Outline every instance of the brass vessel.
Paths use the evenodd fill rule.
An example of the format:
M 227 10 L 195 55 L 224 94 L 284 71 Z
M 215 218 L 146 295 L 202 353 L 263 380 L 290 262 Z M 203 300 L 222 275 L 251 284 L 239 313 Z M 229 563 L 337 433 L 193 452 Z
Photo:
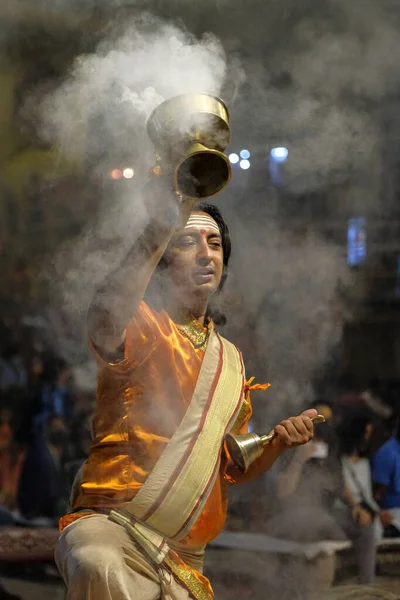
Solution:
M 255 433 L 239 434 L 228 434 L 225 439 L 228 451 L 236 467 L 243 472 L 246 472 L 249 467 L 255 460 L 261 456 L 264 450 L 265 446 L 275 438 L 277 434 L 274 432 L 270 434 L 261 436 Z M 321 415 L 317 415 L 311 419 L 315 423 L 320 423 L 325 422 L 325 417 Z
M 228 109 L 222 100 L 209 94 L 201 93 L 197 94 L 186 94 L 174 97 L 162 103 L 152 112 L 147 123 L 147 132 L 155 147 L 160 170 L 173 170 L 175 187 L 177 193 L 189 198 L 198 199 L 210 197 L 223 190 L 231 178 L 231 168 L 227 156 L 223 153 L 229 142 L 230 137 Z

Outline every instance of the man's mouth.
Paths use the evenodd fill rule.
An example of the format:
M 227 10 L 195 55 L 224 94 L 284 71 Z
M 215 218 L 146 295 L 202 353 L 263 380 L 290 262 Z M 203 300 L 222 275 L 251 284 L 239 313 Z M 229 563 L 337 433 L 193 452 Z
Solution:
M 194 275 L 194 278 L 196 282 L 202 283 L 206 283 L 212 280 L 213 276 L 214 276 L 215 272 L 213 268 L 204 268 L 206 269 L 201 269 L 196 271 Z

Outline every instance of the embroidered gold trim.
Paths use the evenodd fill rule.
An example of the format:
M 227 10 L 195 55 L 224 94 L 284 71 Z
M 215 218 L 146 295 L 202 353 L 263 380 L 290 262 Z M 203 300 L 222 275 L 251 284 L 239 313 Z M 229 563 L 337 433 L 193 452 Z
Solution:
M 167 556 L 164 560 L 164 564 L 168 566 L 171 571 L 187 588 L 196 600 L 212 600 L 214 596 L 210 594 L 204 585 L 199 580 L 192 571 L 182 566 L 177 564 Z
M 239 413 L 233 426 L 231 431 L 236 434 L 241 428 L 246 418 L 250 411 L 250 404 L 246 398 L 245 398 L 242 403 Z

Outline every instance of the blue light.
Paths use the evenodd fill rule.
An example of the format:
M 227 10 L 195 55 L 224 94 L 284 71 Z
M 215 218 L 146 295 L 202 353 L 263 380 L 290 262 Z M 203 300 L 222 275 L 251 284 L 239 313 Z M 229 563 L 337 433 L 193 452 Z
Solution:
M 240 157 L 243 159 L 249 159 L 251 155 L 250 151 L 246 150 L 248 149 L 244 149 L 240 151 Z
M 367 220 L 363 217 L 349 219 L 348 226 L 348 265 L 353 267 L 361 265 L 365 262 L 367 254 L 367 244 L 366 221 Z
M 284 147 L 277 147 L 272 149 L 270 153 L 272 158 L 277 161 L 280 162 L 285 162 L 288 157 L 288 149 Z
M 231 164 L 237 164 L 239 161 L 239 156 L 235 153 L 233 153 L 228 156 L 230 157 L 228 157 Z
M 246 170 L 250 168 L 250 161 L 246 159 L 244 159 L 240 161 L 240 167 L 244 170 Z

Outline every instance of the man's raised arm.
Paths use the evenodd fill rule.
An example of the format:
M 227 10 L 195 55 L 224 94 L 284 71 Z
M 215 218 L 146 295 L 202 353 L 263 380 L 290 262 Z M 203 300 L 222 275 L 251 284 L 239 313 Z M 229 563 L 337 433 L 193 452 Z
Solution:
M 194 201 L 184 199 L 177 195 L 165 181 L 157 178 L 150 181 L 146 186 L 144 190 L 146 205 L 150 218 L 148 225 L 135 242 L 125 258 L 117 268 L 109 275 L 96 292 L 88 311 L 88 334 L 98 350 L 106 355 L 112 355 L 123 345 L 125 338 L 125 330 L 130 321 L 135 314 L 143 298 L 150 280 L 175 230 L 186 223 L 193 205 Z

